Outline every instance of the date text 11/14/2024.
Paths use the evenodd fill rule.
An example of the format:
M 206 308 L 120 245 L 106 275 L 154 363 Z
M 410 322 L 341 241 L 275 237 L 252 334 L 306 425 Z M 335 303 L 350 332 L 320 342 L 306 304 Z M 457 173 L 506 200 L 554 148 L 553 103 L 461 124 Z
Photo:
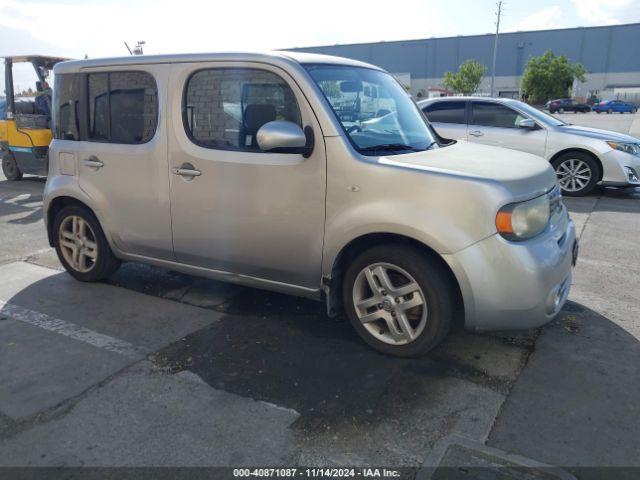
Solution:
M 248 477 L 277 478 L 356 478 L 399 478 L 401 475 L 400 470 L 383 468 L 326 468 L 318 467 L 316 468 L 239 468 L 233 470 L 233 476 L 237 478 Z

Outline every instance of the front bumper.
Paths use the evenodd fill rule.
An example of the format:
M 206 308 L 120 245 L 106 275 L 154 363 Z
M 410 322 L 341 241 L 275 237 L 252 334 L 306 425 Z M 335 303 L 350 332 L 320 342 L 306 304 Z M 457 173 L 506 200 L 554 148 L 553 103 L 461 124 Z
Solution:
M 572 281 L 572 265 L 577 255 L 577 246 L 574 223 L 569 219 L 565 206 L 544 234 L 525 242 L 511 242 L 496 234 L 453 254 L 444 256 L 458 280 L 464 301 L 465 313 L 465 328 L 478 331 L 491 330 L 526 329 L 542 325 L 553 319 L 561 309 L 567 299 Z
M 640 179 L 640 157 L 617 150 L 612 150 L 600 156 L 600 158 L 603 168 L 603 175 L 601 183 L 607 186 L 640 186 L 640 181 L 636 181 L 630 178 L 630 168 Z

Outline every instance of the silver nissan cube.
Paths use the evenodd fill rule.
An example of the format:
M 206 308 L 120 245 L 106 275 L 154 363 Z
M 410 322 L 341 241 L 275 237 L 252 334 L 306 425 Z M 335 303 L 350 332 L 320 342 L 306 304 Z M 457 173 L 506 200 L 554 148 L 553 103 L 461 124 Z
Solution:
M 78 280 L 92 282 L 110 276 L 123 261 L 143 262 L 191 274 L 325 301 L 329 316 L 344 311 L 362 340 L 380 351 L 399 356 L 421 355 L 433 348 L 458 324 L 472 330 L 533 328 L 549 321 L 559 312 L 568 296 L 577 249 L 574 227 L 561 200 L 555 172 L 540 156 L 461 141 L 447 141 L 436 134 L 417 106 L 390 74 L 372 65 L 335 57 L 275 51 L 267 54 L 204 54 L 132 57 L 64 62 L 55 66 L 54 131 L 44 205 L 49 240 L 67 271 Z

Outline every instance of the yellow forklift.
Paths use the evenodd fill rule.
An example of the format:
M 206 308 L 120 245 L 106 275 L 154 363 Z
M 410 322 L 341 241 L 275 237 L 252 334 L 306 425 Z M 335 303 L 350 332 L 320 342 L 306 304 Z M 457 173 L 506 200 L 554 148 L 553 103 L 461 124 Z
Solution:
M 47 84 L 47 78 L 56 63 L 66 60 L 65 58 L 33 55 L 34 56 L 21 56 L 5 57 L 5 98 L 0 105 L 0 154 L 2 158 L 2 170 L 7 179 L 12 181 L 21 180 L 23 173 L 39 175 L 46 175 L 48 168 L 48 147 L 52 139 L 51 120 L 52 107 L 51 102 L 51 92 Z M 37 77 L 35 98 L 27 98 L 23 99 L 15 97 L 13 78 L 13 65 L 17 63 L 30 63 L 35 70 Z

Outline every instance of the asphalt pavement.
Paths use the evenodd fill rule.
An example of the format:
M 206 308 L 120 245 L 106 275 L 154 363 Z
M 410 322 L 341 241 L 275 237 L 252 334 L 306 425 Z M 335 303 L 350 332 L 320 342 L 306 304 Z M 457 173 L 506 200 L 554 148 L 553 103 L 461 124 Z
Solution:
M 398 359 L 381 355 L 364 346 L 343 318 L 327 319 L 321 303 L 211 281 L 139 264 L 125 264 L 107 283 L 83 285 L 64 273 L 46 239 L 42 219 L 42 179 L 30 178 L 13 184 L 0 177 L 0 466 L 182 466 L 369 465 L 418 467 L 437 459 L 498 458 L 502 453 L 512 460 L 557 466 L 581 478 L 598 478 L 601 466 L 640 467 L 640 412 L 636 402 L 640 392 L 640 272 L 639 265 L 640 192 L 607 189 L 583 199 L 565 199 L 581 237 L 581 250 L 569 302 L 556 321 L 539 330 L 491 334 L 453 333 L 441 347 L 422 359 Z M 578 114 L 573 122 L 610 122 L 610 128 L 631 131 L 640 116 L 599 116 Z M 441 447 L 462 438 L 457 449 Z M 618 470 L 621 478 L 633 472 Z

